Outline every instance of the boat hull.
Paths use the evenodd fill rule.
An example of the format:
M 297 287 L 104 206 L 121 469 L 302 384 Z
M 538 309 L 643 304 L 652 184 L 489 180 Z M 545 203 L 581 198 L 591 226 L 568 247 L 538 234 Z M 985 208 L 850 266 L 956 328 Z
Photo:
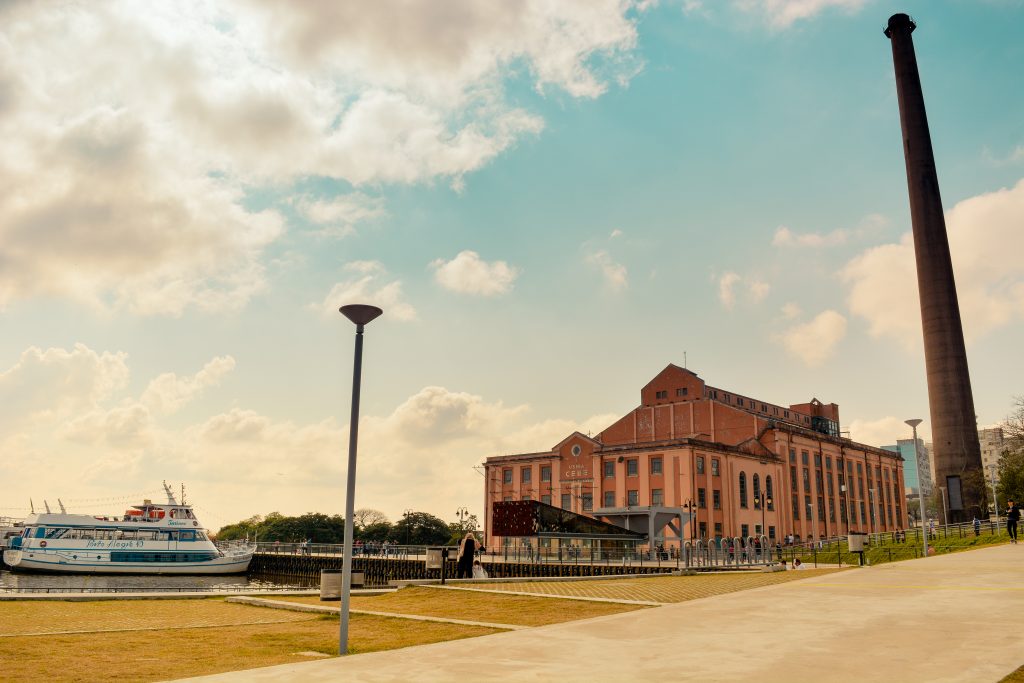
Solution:
M 6 550 L 3 554 L 4 562 L 14 571 L 24 571 L 69 574 L 119 574 L 158 575 L 177 574 L 181 575 L 242 574 L 246 572 L 251 561 L 251 554 L 237 557 L 220 557 L 200 562 L 183 562 L 167 563 L 149 562 L 143 563 L 111 562 L 90 563 L 65 557 L 58 553 L 42 552 L 35 550 L 31 552 L 16 550 Z

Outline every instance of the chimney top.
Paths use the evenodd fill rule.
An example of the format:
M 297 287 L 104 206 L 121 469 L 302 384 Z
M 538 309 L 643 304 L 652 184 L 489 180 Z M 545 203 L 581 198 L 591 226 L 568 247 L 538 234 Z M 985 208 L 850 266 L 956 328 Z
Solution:
M 916 27 L 916 23 L 907 14 L 900 13 L 892 15 L 889 19 L 887 27 L 884 31 L 885 36 L 891 39 L 894 29 L 908 28 L 907 32 L 909 33 L 913 32 Z

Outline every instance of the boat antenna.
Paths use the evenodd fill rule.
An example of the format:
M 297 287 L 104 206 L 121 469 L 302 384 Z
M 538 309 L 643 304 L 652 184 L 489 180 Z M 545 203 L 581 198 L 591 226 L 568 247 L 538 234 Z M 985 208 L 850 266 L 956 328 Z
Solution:
M 185 489 L 185 486 L 183 482 L 181 485 L 181 503 L 182 505 L 186 505 Z
M 66 514 L 66 510 L 64 505 L 60 499 L 58 497 L 58 503 L 62 514 Z
M 31 514 L 35 514 L 34 507 L 34 503 L 30 497 L 30 508 Z
M 44 498 L 44 504 L 46 511 L 48 514 L 51 513 L 48 503 Z
M 172 490 L 169 486 L 166 481 L 163 481 L 163 487 L 167 496 L 168 500 L 168 504 L 173 505 L 178 505 Z

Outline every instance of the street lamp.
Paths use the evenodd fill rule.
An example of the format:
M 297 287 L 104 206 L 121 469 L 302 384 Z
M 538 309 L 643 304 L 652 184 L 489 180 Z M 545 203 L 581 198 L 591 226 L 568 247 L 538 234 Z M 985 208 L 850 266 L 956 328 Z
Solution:
M 354 506 L 355 482 L 362 355 L 364 326 L 379 316 L 384 312 L 376 306 L 358 304 L 342 306 L 339 310 L 347 318 L 356 325 L 356 331 L 351 410 L 345 522 L 339 638 L 339 653 L 342 657 L 347 654 L 347 648 L 349 624 L 349 607 L 351 586 Z
M 757 494 L 754 498 L 754 502 L 755 506 L 760 506 L 762 513 L 762 518 L 761 533 L 767 537 L 767 532 L 765 512 L 767 507 L 772 504 L 772 498 L 764 492 Z
M 944 525 L 948 527 L 948 518 L 946 498 L 946 487 L 942 486 L 939 486 L 942 498 L 943 511 Z
M 998 537 L 999 531 L 998 500 L 996 490 L 995 467 L 994 465 L 990 463 L 989 468 L 990 478 L 993 494 L 993 516 L 995 517 L 996 525 L 996 534 Z
M 920 419 L 910 419 L 905 421 L 905 424 L 912 427 L 915 463 L 918 475 L 919 491 L 919 499 L 921 518 L 921 533 L 923 541 L 923 552 L 925 558 L 928 554 L 926 522 L 926 516 L 923 489 L 923 481 L 918 450 L 918 442 L 916 428 L 923 421 Z
M 411 517 L 415 511 L 411 509 L 407 509 L 403 511 L 403 515 L 406 521 L 406 546 L 411 545 L 410 537 L 411 529 Z

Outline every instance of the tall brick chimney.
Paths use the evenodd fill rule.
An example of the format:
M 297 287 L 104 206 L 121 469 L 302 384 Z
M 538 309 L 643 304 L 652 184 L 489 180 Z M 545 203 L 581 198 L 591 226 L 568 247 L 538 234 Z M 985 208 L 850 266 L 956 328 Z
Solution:
M 974 516 L 982 517 L 985 506 L 985 491 L 977 426 L 960 314 L 935 164 L 914 48 L 911 35 L 916 25 L 907 14 L 896 14 L 889 18 L 884 34 L 891 40 L 905 156 L 921 310 L 936 479 L 936 485 L 944 488 L 951 521 L 969 521 Z

